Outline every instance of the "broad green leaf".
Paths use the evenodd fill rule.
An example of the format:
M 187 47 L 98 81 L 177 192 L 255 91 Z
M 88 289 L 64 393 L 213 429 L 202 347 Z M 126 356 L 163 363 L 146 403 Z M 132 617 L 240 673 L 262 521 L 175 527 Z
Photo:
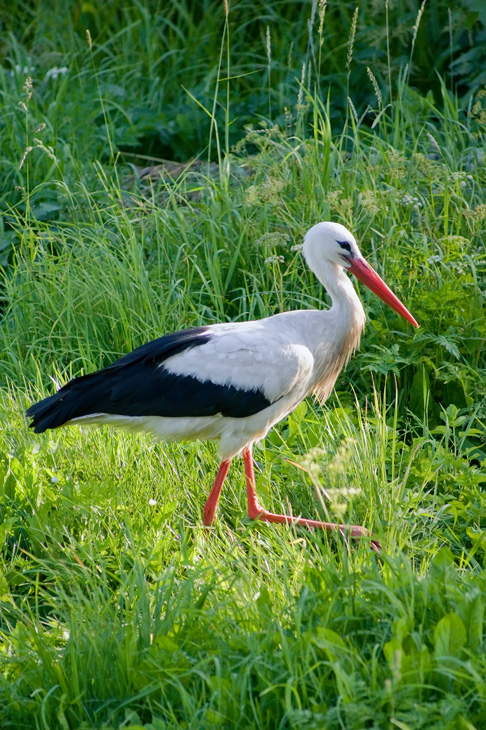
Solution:
M 392 638 L 391 640 L 385 643 L 383 651 L 387 662 L 390 668 L 394 668 L 399 660 L 402 650 L 400 641 L 396 638 Z
M 451 656 L 459 659 L 466 642 L 466 631 L 463 621 L 457 614 L 450 612 L 441 619 L 436 626 L 434 632 L 434 637 L 435 657 Z
M 346 645 L 342 638 L 334 630 L 319 626 L 313 640 L 317 646 L 333 653 L 332 660 L 340 659 L 340 651 L 346 651 L 347 649 Z
M 473 651 L 479 651 L 482 649 L 484 616 L 484 594 L 477 588 L 474 587 L 464 595 L 464 599 L 459 605 L 457 610 L 464 623 L 466 629 L 468 640 L 468 647 Z
M 340 664 L 343 670 L 348 673 L 352 671 L 352 662 L 350 658 L 351 651 L 339 634 L 332 630 L 324 627 L 318 627 L 315 635 L 313 638 L 313 643 L 324 651 L 327 657 L 330 662 Z
M 180 649 L 179 645 L 175 642 L 169 637 L 165 635 L 160 635 L 155 638 L 153 643 L 159 648 L 165 651 L 170 653 L 178 651 Z

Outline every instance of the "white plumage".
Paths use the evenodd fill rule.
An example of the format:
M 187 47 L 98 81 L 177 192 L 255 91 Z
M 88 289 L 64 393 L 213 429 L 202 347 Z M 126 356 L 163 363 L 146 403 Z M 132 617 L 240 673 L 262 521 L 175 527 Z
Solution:
M 273 522 L 296 523 L 344 531 L 345 526 L 269 513 L 259 504 L 255 493 L 251 449 L 253 443 L 264 437 L 270 428 L 289 413 L 311 392 L 323 400 L 328 397 L 342 368 L 358 346 L 365 319 L 363 307 L 345 270 L 352 272 L 390 306 L 417 327 L 416 321 L 363 258 L 352 234 L 341 224 L 326 222 L 313 226 L 304 237 L 303 253 L 308 265 L 329 293 L 333 305 L 328 311 L 306 310 L 283 313 L 257 321 L 213 325 L 168 335 L 145 345 L 101 371 L 73 380 L 56 393 L 28 410 L 34 429 L 40 431 L 66 424 L 87 423 L 107 424 L 151 432 L 158 438 L 170 440 L 214 439 L 219 441 L 222 463 L 204 510 L 204 523 L 212 523 L 222 484 L 232 458 L 242 451 L 244 456 L 250 516 Z M 364 527 L 351 527 L 351 535 L 365 535 Z

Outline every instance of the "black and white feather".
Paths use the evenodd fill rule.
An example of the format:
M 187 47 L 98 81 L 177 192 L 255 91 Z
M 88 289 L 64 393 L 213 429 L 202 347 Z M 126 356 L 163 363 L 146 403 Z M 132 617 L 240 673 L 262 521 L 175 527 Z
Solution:
M 360 255 L 355 239 L 342 225 L 327 223 L 314 226 L 305 237 L 303 252 L 309 265 L 327 289 L 333 300 L 333 307 L 326 311 L 307 310 L 284 313 L 257 321 L 213 325 L 180 331 L 147 343 L 102 370 L 72 380 L 55 394 L 30 407 L 27 412 L 35 432 L 41 432 L 67 424 L 108 424 L 136 431 L 146 431 L 166 440 L 219 439 L 221 458 L 230 459 L 248 445 L 262 438 L 273 425 L 294 409 L 305 396 L 314 391 L 324 400 L 329 394 L 340 371 L 358 344 L 365 320 L 364 311 L 352 285 L 344 271 L 346 258 Z

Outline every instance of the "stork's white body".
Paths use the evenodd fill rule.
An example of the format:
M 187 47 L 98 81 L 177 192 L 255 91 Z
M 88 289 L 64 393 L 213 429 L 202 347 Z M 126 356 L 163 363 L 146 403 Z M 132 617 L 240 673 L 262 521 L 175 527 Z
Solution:
M 244 447 L 263 438 L 271 427 L 285 417 L 308 395 L 314 392 L 322 400 L 327 399 L 343 366 L 358 346 L 365 321 L 364 311 L 348 277 L 339 269 L 343 294 L 329 311 L 303 310 L 279 314 L 261 320 L 242 323 L 215 324 L 206 329 L 212 334 L 209 342 L 184 351 L 165 360 L 163 368 L 174 374 L 196 378 L 203 384 L 209 382 L 223 386 L 232 386 L 243 391 L 260 390 L 271 403 L 267 408 L 244 418 L 231 418 L 219 414 L 207 417 L 173 417 L 149 416 L 137 417 L 98 413 L 71 420 L 70 423 L 89 423 L 108 424 L 129 430 L 150 432 L 162 440 L 218 440 L 221 459 L 228 460 L 242 451 Z

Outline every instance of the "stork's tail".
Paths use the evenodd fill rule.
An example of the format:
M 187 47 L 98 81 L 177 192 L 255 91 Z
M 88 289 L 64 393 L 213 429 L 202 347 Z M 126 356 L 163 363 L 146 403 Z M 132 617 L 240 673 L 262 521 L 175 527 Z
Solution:
M 61 390 L 56 393 L 34 404 L 27 409 L 26 414 L 33 421 L 29 424 L 35 433 L 41 433 L 49 429 L 53 429 L 63 425 L 71 417 L 69 413 L 72 409 L 67 407 L 65 393 Z
M 98 406 L 105 389 L 101 373 L 95 373 L 81 376 L 70 381 L 54 394 L 34 404 L 27 409 L 26 414 L 32 421 L 29 426 L 37 433 L 41 433 L 49 429 L 55 429 L 73 420 L 99 411 Z

